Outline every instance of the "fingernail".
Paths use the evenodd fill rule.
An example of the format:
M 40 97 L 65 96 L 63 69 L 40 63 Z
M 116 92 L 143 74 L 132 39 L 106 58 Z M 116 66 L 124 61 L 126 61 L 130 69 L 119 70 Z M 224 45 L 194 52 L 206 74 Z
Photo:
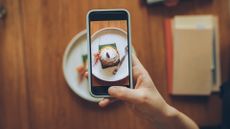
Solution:
M 120 88 L 117 86 L 113 86 L 109 88 L 109 93 L 114 92 L 116 92 L 117 88 L 118 89 Z
M 117 87 L 115 86 L 113 86 L 109 88 L 109 91 L 112 91 L 117 89 Z

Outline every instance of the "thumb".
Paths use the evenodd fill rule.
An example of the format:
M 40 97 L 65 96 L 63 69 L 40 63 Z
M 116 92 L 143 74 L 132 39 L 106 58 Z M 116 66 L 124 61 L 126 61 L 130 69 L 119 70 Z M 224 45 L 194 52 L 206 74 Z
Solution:
M 111 96 L 121 100 L 126 101 L 132 103 L 136 103 L 138 99 L 137 95 L 135 91 L 135 89 L 131 89 L 123 86 L 114 86 L 110 87 L 108 91 Z

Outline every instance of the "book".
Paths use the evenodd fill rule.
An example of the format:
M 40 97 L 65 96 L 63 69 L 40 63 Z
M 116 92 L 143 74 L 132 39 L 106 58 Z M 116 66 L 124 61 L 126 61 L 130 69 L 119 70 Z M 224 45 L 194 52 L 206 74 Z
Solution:
M 213 91 L 218 91 L 221 81 L 219 54 L 218 22 L 216 17 L 209 15 L 200 15 L 196 16 L 177 16 L 172 19 L 165 19 L 165 38 L 166 54 L 167 72 L 168 92 L 173 95 L 209 95 Z
M 173 63 L 172 65 L 173 61 L 173 54 L 172 50 L 173 46 L 171 45 L 173 45 L 172 40 L 173 40 L 172 33 L 172 20 L 170 19 L 166 19 L 164 25 L 165 23 L 165 29 L 164 27 L 165 33 L 165 42 L 166 56 L 166 60 L 167 66 L 166 64 L 167 76 L 167 85 L 168 85 L 167 89 L 169 93 L 172 93 L 172 85 L 173 81 L 172 78 L 173 70 L 172 72 L 173 68 L 172 69 L 173 65 L 172 67 Z

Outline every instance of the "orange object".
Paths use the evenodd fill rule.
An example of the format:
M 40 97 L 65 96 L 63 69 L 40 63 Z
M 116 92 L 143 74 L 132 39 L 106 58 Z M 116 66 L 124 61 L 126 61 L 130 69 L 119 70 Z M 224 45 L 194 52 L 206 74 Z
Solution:
M 99 60 L 100 58 L 100 53 L 96 53 L 94 54 L 95 60 L 94 66 Z
M 166 19 L 165 22 L 165 29 L 164 27 L 165 31 L 165 41 L 166 55 L 166 59 L 167 78 L 168 89 L 167 89 L 169 93 L 172 93 L 172 85 L 173 81 L 172 83 L 173 75 L 173 43 L 172 30 L 172 26 L 171 26 L 172 24 L 171 19 Z
M 83 81 L 85 72 L 87 71 L 84 66 L 85 65 L 81 65 L 77 67 L 76 68 L 77 73 L 78 72 L 79 76 L 78 79 L 80 84 L 82 81 Z

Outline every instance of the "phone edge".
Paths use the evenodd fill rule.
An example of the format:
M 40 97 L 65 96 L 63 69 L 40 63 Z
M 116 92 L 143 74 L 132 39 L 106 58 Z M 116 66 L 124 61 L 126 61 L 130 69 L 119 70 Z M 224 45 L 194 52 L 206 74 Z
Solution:
M 130 75 L 129 80 L 130 78 L 130 87 L 131 89 L 135 88 L 133 86 L 133 82 L 132 65 L 132 52 L 131 47 L 132 49 L 131 33 L 131 20 L 129 11 L 126 9 L 92 9 L 88 11 L 86 16 L 86 20 L 87 24 L 86 22 L 87 38 L 87 49 L 88 53 L 87 51 L 89 58 L 90 58 L 91 55 L 89 55 L 90 51 L 89 34 L 89 18 L 90 13 L 97 11 L 120 11 L 118 10 L 125 11 L 128 15 L 128 27 L 129 37 L 128 35 L 129 41 L 129 55 L 128 53 L 129 57 L 129 59 L 130 65 L 128 65 L 132 67 L 129 67 Z M 89 59 L 88 65 L 88 85 L 89 83 L 88 87 L 90 95 L 96 98 L 111 97 L 108 93 L 108 95 L 96 95 L 92 93 L 91 82 L 91 76 L 89 76 L 89 75 L 91 72 L 91 62 Z

